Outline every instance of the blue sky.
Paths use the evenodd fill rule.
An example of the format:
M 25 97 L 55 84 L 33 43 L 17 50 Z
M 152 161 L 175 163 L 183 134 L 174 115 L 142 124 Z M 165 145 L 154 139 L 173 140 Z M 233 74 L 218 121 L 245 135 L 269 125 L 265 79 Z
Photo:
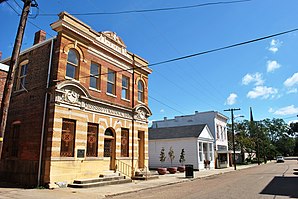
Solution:
M 245 115 L 245 119 L 249 119 L 249 107 L 252 107 L 255 120 L 281 118 L 288 122 L 297 120 L 298 108 L 298 31 L 287 34 L 237 47 L 164 64 L 152 66 L 153 72 L 149 77 L 149 106 L 153 113 L 149 120 L 160 120 L 164 117 L 173 118 L 174 116 L 192 114 L 196 111 L 207 111 L 216 110 L 230 117 L 230 112 L 224 112 L 225 109 L 234 108 L 241 108 L 235 114 Z M 129 51 L 133 52 L 144 58 L 152 64 L 171 59 L 218 48 L 297 28 L 298 24 L 297 0 L 253 0 L 245 2 L 213 5 L 177 10 L 123 14 L 105 15 L 75 16 L 97 31 L 112 31 L 122 38 Z M 183 1 L 173 0 L 169 1 L 165 0 L 140 1 L 134 0 L 84 0 L 63 1 L 59 0 L 38 0 L 40 14 L 36 16 L 37 10 L 32 8 L 32 15 L 29 21 L 47 32 L 47 39 L 57 34 L 51 30 L 50 24 L 57 20 L 59 16 L 41 16 L 50 13 L 57 14 L 64 10 L 70 13 L 111 12 L 185 6 L 218 2 L 214 0 L 193 0 Z M 20 13 L 21 10 L 16 3 L 23 5 L 22 0 L 8 0 L 9 5 L 5 2 L 0 5 L 1 30 L 0 35 L 0 50 L 3 54 L 2 58 L 10 57 L 19 21 L 19 17 L 11 7 Z M 28 22 L 26 29 L 23 44 L 23 49 L 30 47 L 33 42 L 34 33 L 39 29 Z

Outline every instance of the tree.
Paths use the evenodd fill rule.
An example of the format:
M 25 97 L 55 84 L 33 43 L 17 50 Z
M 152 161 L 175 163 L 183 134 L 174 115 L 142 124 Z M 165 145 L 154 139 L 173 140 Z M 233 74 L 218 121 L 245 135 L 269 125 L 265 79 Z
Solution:
M 267 119 L 259 121 L 252 121 L 244 120 L 241 122 L 234 124 L 235 134 L 235 143 L 236 149 L 241 150 L 242 155 L 246 152 L 252 155 L 252 153 L 257 152 L 258 157 L 266 159 L 268 158 L 271 159 L 275 157 L 279 154 L 286 156 L 291 155 L 298 154 L 298 141 L 294 137 L 296 131 L 297 133 L 298 124 L 294 123 L 289 125 L 285 123 L 283 119 L 275 119 Z M 230 138 L 232 134 L 230 125 L 228 125 L 228 134 Z M 231 138 L 229 141 L 229 146 L 232 146 Z
M 173 148 L 171 147 L 173 146 L 171 146 L 168 153 L 170 159 L 171 165 L 172 167 L 172 163 L 175 157 Z
M 179 162 L 183 165 L 185 161 L 185 152 L 183 147 L 180 154 Z
M 161 165 L 166 159 L 165 150 L 163 146 L 160 153 L 160 159 Z

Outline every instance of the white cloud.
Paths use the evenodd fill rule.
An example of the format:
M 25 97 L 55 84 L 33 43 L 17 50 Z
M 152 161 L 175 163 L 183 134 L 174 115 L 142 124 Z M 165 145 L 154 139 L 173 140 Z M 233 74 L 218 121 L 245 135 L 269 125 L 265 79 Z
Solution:
M 231 93 L 227 99 L 226 102 L 226 104 L 231 105 L 232 105 L 236 103 L 236 98 L 238 97 L 237 94 L 233 93 Z
M 282 42 L 278 40 L 272 39 L 270 43 L 270 47 L 267 49 L 273 53 L 276 53 L 279 49 L 280 45 L 281 47 Z
M 288 89 L 287 94 L 297 93 L 298 91 L 298 89 L 296 88 L 294 88 L 289 90 Z
M 296 73 L 294 73 L 293 76 L 288 78 L 284 83 L 285 86 L 288 87 L 295 86 L 293 85 L 298 84 L 298 72 Z
M 270 96 L 274 97 L 274 95 L 278 93 L 278 90 L 274 88 L 270 87 L 262 86 L 259 86 L 255 87 L 251 92 L 250 90 L 247 94 L 247 97 L 253 99 L 260 97 L 263 99 L 266 99 L 270 97 Z
M 251 82 L 255 82 L 255 84 L 253 85 L 259 86 L 257 85 L 262 85 L 264 84 L 264 80 L 262 78 L 262 74 L 261 74 L 257 72 L 258 73 L 252 74 L 246 74 L 242 79 L 242 83 L 243 85 L 247 85 L 251 83 Z
M 295 105 L 289 105 L 291 106 L 284 107 L 279 109 L 273 112 L 275 113 L 272 114 L 279 115 L 288 115 L 297 114 L 298 112 L 298 107 L 293 106 Z
M 277 69 L 281 67 L 281 66 L 277 61 L 273 61 L 269 60 L 268 62 L 267 60 L 267 72 L 272 72 Z
M 161 108 L 160 113 L 164 113 L 165 112 L 163 108 L 162 110 Z
M 268 111 L 269 113 L 273 113 L 274 111 L 273 107 L 272 109 L 271 107 Z

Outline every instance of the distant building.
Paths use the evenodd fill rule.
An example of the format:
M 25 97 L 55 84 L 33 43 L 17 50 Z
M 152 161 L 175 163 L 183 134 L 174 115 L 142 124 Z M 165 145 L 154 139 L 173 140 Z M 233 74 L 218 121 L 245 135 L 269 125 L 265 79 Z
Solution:
M 129 177 L 137 168 L 148 168 L 148 118 L 151 114 L 148 104 L 148 76 L 152 71 L 148 66 L 148 62 L 142 58 L 128 51 L 122 39 L 113 32 L 98 32 L 76 18 L 63 11 L 59 16 L 59 20 L 51 24 L 52 29 L 58 33 L 56 37 L 46 40 L 46 34 L 43 30 L 36 33 L 33 46 L 21 52 L 11 99 L 3 145 L 2 158 L 0 164 L 0 177 L 1 181 L 7 180 L 29 186 L 36 186 L 37 184 L 54 186 L 55 183 L 63 182 L 72 183 L 74 179 L 93 178 L 106 171 L 116 170 Z M 10 58 L 2 60 L 2 63 L 9 64 Z
M 216 111 L 199 112 L 197 111 L 192 115 L 177 116 L 173 119 L 167 119 L 165 116 L 164 120 L 157 121 L 153 121 L 151 129 L 157 128 L 176 127 L 203 124 L 207 124 L 214 139 L 214 145 L 215 155 L 214 160 L 215 168 L 221 168 L 229 166 L 229 157 L 228 144 L 227 127 L 227 123 L 228 117 Z
M 9 67 L 10 66 L 0 63 L 0 105 L 2 102 L 2 100 L 4 88 L 5 84 L 8 71 Z M 0 152 L 1 153 L 1 150 Z M 0 156 L 1 158 L 1 155 Z
M 171 166 L 168 155 L 168 152 L 171 146 L 175 156 L 172 166 L 180 166 L 179 160 L 182 149 L 184 149 L 185 153 L 185 164 L 192 164 L 194 169 L 200 170 L 208 168 L 210 169 L 214 169 L 214 149 L 213 145 L 214 139 L 207 125 L 205 124 L 198 125 L 179 126 L 173 127 L 149 128 L 149 168 L 157 168 L 162 166 L 167 167 Z M 165 153 L 167 157 L 165 162 L 161 163 L 159 158 L 162 147 L 165 149 Z

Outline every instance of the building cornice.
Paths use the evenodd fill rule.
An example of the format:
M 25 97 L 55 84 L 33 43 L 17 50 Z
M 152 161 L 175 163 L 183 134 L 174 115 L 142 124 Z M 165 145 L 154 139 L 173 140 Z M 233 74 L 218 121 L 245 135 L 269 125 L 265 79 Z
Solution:
M 89 51 L 94 51 L 92 46 L 95 46 L 95 49 L 98 48 L 107 52 L 113 55 L 125 63 L 122 65 L 123 69 L 130 69 L 133 63 L 132 53 L 128 52 L 125 45 L 120 37 L 118 37 L 115 33 L 111 32 L 98 32 L 94 31 L 91 27 L 87 25 L 71 15 L 65 12 L 59 14 L 60 19 L 58 21 L 51 24 L 52 29 L 58 32 L 67 33 L 67 32 L 71 34 L 77 35 L 78 39 L 83 40 L 89 45 Z M 135 55 L 137 58 L 135 61 L 135 66 L 139 69 L 144 71 L 149 74 L 153 71 L 147 66 L 148 62 L 140 57 Z

